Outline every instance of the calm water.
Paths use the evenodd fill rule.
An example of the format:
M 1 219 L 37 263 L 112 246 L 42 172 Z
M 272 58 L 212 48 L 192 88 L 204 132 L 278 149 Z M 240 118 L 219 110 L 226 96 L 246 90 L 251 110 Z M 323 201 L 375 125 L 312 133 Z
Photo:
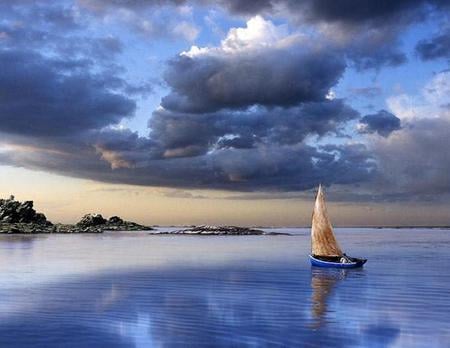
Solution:
M 100 235 L 0 236 L 0 347 L 239 347 L 450 347 L 450 231 L 440 230 L 337 229 L 337 237 L 349 254 L 370 258 L 364 269 L 351 271 L 312 270 L 308 262 L 309 230 L 295 229 L 295 236 L 200 237 L 188 236 L 150 236 L 144 233 L 115 233 Z

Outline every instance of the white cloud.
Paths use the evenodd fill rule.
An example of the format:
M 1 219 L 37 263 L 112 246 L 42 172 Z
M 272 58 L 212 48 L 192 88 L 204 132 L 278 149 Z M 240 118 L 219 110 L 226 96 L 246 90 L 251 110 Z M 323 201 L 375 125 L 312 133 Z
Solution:
M 450 119 L 450 112 L 448 107 L 450 91 L 450 71 L 445 71 L 435 75 L 424 87 L 418 95 L 401 94 L 390 97 L 386 100 L 388 107 L 396 116 L 403 120 L 421 119 L 428 118 L 446 118 Z
M 424 117 L 429 114 L 425 110 L 427 106 L 423 102 L 418 100 L 416 96 L 412 96 L 407 94 L 400 94 L 395 96 L 389 97 L 386 102 L 390 111 L 398 117 L 403 120 L 407 119 L 411 119 Z
M 177 7 L 177 9 L 178 13 L 184 16 L 188 17 L 192 17 L 193 11 L 193 7 L 188 5 L 184 5 Z
M 333 100 L 336 99 L 336 94 L 334 90 L 330 89 L 326 96 L 324 97 L 329 100 Z
M 439 104 L 439 105 L 446 104 L 450 102 L 449 98 L 450 94 L 450 71 L 446 71 L 438 74 L 426 85 L 423 91 L 423 94 L 426 100 L 430 103 Z
M 190 50 L 182 52 L 181 55 L 185 55 L 191 57 L 207 54 L 228 54 L 241 53 L 245 51 L 253 51 L 270 47 L 277 48 L 281 48 L 290 46 L 294 43 L 300 42 L 304 36 L 298 33 L 293 34 L 289 33 L 287 25 L 276 25 L 269 20 L 265 20 L 262 16 L 254 16 L 246 22 L 246 27 L 242 28 L 231 28 L 219 47 L 207 48 L 209 47 L 200 48 L 196 46 L 192 46 Z
M 252 49 L 254 48 L 271 46 L 289 36 L 288 30 L 286 25 L 275 26 L 271 21 L 265 19 L 260 16 L 255 16 L 247 21 L 245 28 L 231 28 L 226 38 L 221 42 L 222 49 L 226 51 L 236 51 L 246 49 Z
M 194 41 L 197 37 L 199 33 L 199 28 L 197 27 L 193 24 L 186 21 L 183 21 L 179 23 L 174 27 L 173 32 L 176 36 L 180 36 L 189 41 Z

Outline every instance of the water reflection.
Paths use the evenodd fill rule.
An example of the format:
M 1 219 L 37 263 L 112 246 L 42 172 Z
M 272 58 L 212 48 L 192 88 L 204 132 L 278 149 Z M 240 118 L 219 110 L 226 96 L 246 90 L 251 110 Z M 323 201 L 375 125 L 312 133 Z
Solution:
M 141 272 L 113 273 L 84 277 L 37 287 L 23 296 L 9 292 L 2 294 L 9 299 L 10 307 L 0 314 L 0 347 L 59 347 L 62 339 L 66 346 L 81 347 L 178 347 L 182 346 L 201 347 L 218 347 L 321 346 L 346 347 L 360 343 L 379 334 L 396 336 L 399 330 L 385 323 L 366 321 L 366 327 L 358 333 L 353 330 L 349 306 L 337 309 L 335 305 L 327 307 L 338 287 L 338 283 L 351 276 L 345 273 L 302 270 L 286 265 L 279 265 L 268 268 L 245 267 L 165 269 Z M 345 313 L 344 320 L 328 321 L 326 325 L 310 326 L 323 322 L 332 311 Z M 360 298 L 355 296 L 352 304 L 360 303 Z M 313 320 L 308 314 L 311 309 Z
M 289 238 L 142 238 L 121 236 L 122 239 L 90 236 L 51 236 L 33 243 L 33 253 L 9 252 L 12 245 L 3 248 L 0 240 L 0 259 L 5 260 L 0 277 L 0 347 L 34 347 L 38 348 L 69 347 L 275 347 L 418 347 L 422 346 L 449 347 L 450 333 L 447 323 L 450 310 L 450 275 L 431 265 L 423 251 L 410 243 L 397 251 L 397 262 L 386 265 L 388 252 L 362 243 L 361 254 L 369 257 L 371 261 L 367 268 L 360 270 L 311 269 L 305 256 L 309 248 L 309 238 L 301 236 Z M 447 247 L 450 236 L 429 232 L 427 239 L 434 237 L 438 242 L 423 241 L 436 246 L 434 253 L 445 269 L 450 265 L 450 258 Z M 394 232 L 383 235 L 384 239 L 401 246 L 402 237 Z M 409 259 L 413 257 L 422 261 L 411 266 Z
M 342 281 L 346 277 L 349 270 L 343 269 L 322 269 L 313 267 L 311 271 L 311 287 L 312 291 L 311 304 L 311 313 L 313 320 L 312 328 L 319 328 L 324 324 L 327 313 L 327 304 L 329 299 L 332 295 L 332 291 L 338 282 Z

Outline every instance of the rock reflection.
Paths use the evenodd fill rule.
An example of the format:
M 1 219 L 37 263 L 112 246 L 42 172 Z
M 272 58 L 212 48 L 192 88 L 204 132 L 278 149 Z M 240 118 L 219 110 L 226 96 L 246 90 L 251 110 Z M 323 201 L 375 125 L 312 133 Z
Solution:
M 42 240 L 47 239 L 47 235 L 40 235 L 32 234 L 34 235 L 26 234 L 0 234 L 0 244 L 2 248 L 6 248 L 10 249 L 19 248 L 27 249 L 32 247 L 34 242 L 38 240 Z

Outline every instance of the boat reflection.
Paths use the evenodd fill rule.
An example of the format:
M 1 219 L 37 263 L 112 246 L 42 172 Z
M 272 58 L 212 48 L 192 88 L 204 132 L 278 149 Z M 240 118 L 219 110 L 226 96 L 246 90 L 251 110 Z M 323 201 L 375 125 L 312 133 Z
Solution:
M 351 269 L 315 268 L 313 267 L 311 271 L 311 287 L 312 291 L 311 300 L 311 317 L 313 321 L 311 327 L 316 329 L 322 326 L 326 323 L 327 315 L 330 312 L 328 308 L 330 300 L 332 299 L 333 293 L 338 284 L 349 277 L 353 278 L 356 277 L 360 278 L 365 272 L 361 269 Z

